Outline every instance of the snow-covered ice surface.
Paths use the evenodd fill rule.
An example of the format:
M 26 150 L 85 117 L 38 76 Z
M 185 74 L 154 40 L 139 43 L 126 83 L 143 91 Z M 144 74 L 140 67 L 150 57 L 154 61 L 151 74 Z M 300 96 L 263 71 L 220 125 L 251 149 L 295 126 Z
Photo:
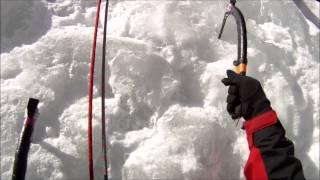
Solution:
M 236 55 L 235 23 L 231 19 L 227 22 L 222 40 L 216 40 L 224 12 L 226 0 L 206 1 L 111 1 L 109 15 L 107 49 L 109 90 L 107 102 L 110 172 L 113 179 L 244 179 L 242 170 L 249 153 L 244 133 L 231 119 L 225 110 L 226 88 L 219 82 L 225 75 L 225 71 L 232 68 L 232 62 Z M 29 155 L 27 179 L 88 179 L 87 156 L 87 78 L 96 6 L 96 1 L 81 0 L 15 1 L 3 0 L 1 4 L 1 179 L 10 179 L 16 143 L 23 123 L 23 115 L 28 96 L 40 98 L 40 114 Z M 248 39 L 249 75 L 259 79 L 286 129 L 288 137 L 294 141 L 296 154 L 302 161 L 306 178 L 319 180 L 319 29 L 306 20 L 292 1 L 276 1 L 272 0 L 254 1 L 239 0 L 238 4 L 247 19 Z M 100 79 L 102 32 L 102 19 L 100 24 L 94 94 L 94 154 L 95 176 L 101 179 L 103 174 L 100 130 Z M 313 4 L 313 9 L 319 10 L 319 3 L 311 0 L 307 4 Z

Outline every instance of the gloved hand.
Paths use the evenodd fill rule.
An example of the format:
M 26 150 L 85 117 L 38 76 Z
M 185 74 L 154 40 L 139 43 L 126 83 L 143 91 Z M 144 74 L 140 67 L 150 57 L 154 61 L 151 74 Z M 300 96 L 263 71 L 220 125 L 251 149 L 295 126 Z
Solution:
M 258 115 L 271 110 L 270 101 L 267 99 L 259 81 L 250 77 L 236 74 L 235 71 L 227 70 L 227 78 L 222 79 L 222 83 L 227 86 L 229 86 L 227 100 L 227 112 L 231 115 L 232 119 L 237 119 L 242 117 L 246 120 L 250 120 Z

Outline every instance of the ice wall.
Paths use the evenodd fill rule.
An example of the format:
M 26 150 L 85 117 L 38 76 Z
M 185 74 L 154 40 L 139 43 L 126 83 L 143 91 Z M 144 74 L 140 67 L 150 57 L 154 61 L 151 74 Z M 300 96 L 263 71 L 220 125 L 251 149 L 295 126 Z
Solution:
M 114 179 L 243 179 L 242 170 L 248 155 L 248 151 L 244 132 L 231 119 L 225 110 L 226 88 L 219 82 L 225 75 L 226 69 L 233 69 L 232 62 L 236 56 L 235 24 L 232 20 L 228 20 L 222 40 L 218 40 L 217 36 L 224 13 L 225 1 L 111 1 L 109 14 L 107 58 L 109 62 L 107 78 L 109 82 L 107 92 L 108 97 L 107 102 L 110 175 Z M 84 179 L 88 177 L 87 162 L 87 78 L 95 12 L 95 2 L 82 0 L 57 0 L 55 1 L 33 1 L 29 4 L 19 1 L 1 1 L 1 64 L 1 179 L 10 179 L 16 141 L 22 126 L 24 108 L 29 96 L 40 98 L 40 116 L 34 136 L 34 143 L 30 149 L 27 179 Z M 238 4 L 247 19 L 248 39 L 249 75 L 259 79 L 286 129 L 288 137 L 294 141 L 296 146 L 296 155 L 301 158 L 307 179 L 319 179 L 319 30 L 310 24 L 291 1 L 269 1 L 239 1 Z M 97 178 L 102 178 L 103 168 L 100 134 L 100 77 L 102 37 L 102 26 L 100 26 L 97 56 L 94 96 L 94 138 L 95 174 Z M 25 14 L 15 13 L 26 8 Z
M 10 51 L 12 48 L 26 44 L 30 44 L 36 41 L 50 29 L 51 23 L 51 15 L 50 11 L 46 8 L 45 3 L 41 3 L 40 1 L 22 1 L 24 0 L 12 1 L 5 0 L 1 2 L 1 53 Z

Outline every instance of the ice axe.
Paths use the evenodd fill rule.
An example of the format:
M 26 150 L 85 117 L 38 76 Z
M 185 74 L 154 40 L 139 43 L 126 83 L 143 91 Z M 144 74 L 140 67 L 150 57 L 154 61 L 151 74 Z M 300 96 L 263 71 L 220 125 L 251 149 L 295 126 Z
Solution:
M 12 180 L 24 180 L 27 169 L 27 164 L 28 154 L 30 147 L 31 143 L 31 139 L 34 127 L 35 122 L 37 118 L 37 108 L 39 101 L 38 99 L 30 98 L 29 99 L 28 104 L 26 110 L 26 116 L 24 121 L 24 125 L 19 138 L 16 151 L 15 154 L 15 158 L 13 168 Z
M 223 20 L 221 29 L 219 34 L 218 39 L 222 39 L 221 38 L 226 21 L 230 14 L 231 15 L 235 18 L 235 19 L 237 27 L 237 36 L 238 40 L 237 47 L 237 58 L 233 63 L 234 66 L 236 66 L 236 73 L 240 74 L 241 75 L 246 75 L 247 61 L 247 36 L 246 23 L 243 15 L 239 8 L 235 7 L 236 0 L 230 0 L 230 2 L 227 7 L 227 11 L 225 12 Z

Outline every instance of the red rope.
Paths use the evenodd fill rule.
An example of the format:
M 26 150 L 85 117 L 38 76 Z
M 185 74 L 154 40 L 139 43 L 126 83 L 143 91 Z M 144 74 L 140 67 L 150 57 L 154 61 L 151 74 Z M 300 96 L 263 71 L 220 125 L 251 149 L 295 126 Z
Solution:
M 93 84 L 94 74 L 95 54 L 96 48 L 97 34 L 99 21 L 99 17 L 101 4 L 101 0 L 98 0 L 97 8 L 97 12 L 96 16 L 94 34 L 93 45 L 91 55 L 91 60 L 89 78 L 89 93 L 88 112 L 88 154 L 89 166 L 90 180 L 94 180 L 93 162 L 92 139 L 92 109 L 93 89 Z

